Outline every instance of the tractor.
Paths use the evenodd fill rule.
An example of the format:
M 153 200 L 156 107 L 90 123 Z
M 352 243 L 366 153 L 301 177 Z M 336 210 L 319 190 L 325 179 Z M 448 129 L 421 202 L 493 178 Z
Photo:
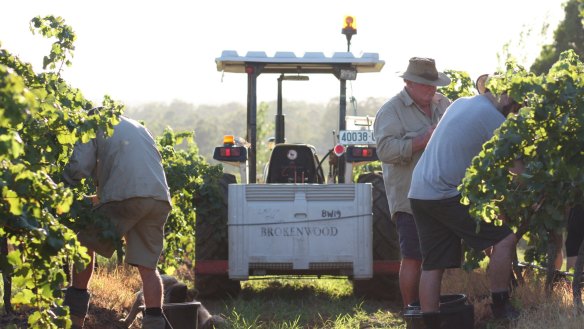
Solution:
M 264 52 L 249 52 L 243 56 L 232 50 L 224 51 L 215 61 L 219 72 L 247 74 L 247 130 L 246 143 L 240 143 L 232 136 L 225 136 L 222 145 L 215 148 L 213 159 L 239 168 L 239 184 L 235 175 L 225 173 L 220 183 L 224 194 L 225 214 L 196 215 L 195 286 L 201 298 L 211 298 L 237 295 L 241 288 L 240 283 L 253 277 L 280 276 L 344 276 L 352 281 L 354 294 L 365 297 L 397 300 L 399 296 L 398 274 L 399 270 L 399 246 L 396 229 L 390 218 L 381 172 L 371 172 L 360 175 L 354 183 L 353 170 L 359 165 L 377 160 L 372 129 L 373 119 L 368 117 L 346 116 L 346 82 L 356 80 L 357 74 L 380 72 L 385 62 L 375 53 L 365 53 L 356 58 L 350 51 L 350 35 L 357 32 L 352 26 L 354 18 L 347 16 L 342 32 L 347 35 L 348 51 L 327 56 L 319 52 L 306 52 L 301 58 L 290 52 L 276 52 L 274 56 L 269 56 Z M 286 143 L 284 117 L 282 107 L 281 81 L 289 79 L 301 79 L 310 74 L 331 74 L 340 81 L 338 143 L 321 158 L 310 143 Z M 272 74 L 279 75 L 274 144 L 268 163 L 263 169 L 262 182 L 258 182 L 257 153 L 257 78 Z M 325 176 L 322 163 L 328 159 L 329 173 Z

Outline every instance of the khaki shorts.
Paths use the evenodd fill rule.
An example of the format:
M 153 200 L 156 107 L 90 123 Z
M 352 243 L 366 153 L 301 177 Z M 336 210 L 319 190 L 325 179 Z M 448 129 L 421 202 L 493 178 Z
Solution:
M 164 232 L 164 226 L 170 212 L 171 208 L 168 202 L 147 198 L 132 198 L 121 201 L 109 202 L 98 207 L 96 211 L 109 219 L 115 227 L 117 233 L 125 238 L 125 262 L 132 265 L 138 265 L 155 269 L 163 248 Z M 96 232 L 86 231 L 79 233 L 78 238 L 81 243 L 101 255 L 108 258 L 112 256 L 115 250 L 115 243 L 96 239 Z

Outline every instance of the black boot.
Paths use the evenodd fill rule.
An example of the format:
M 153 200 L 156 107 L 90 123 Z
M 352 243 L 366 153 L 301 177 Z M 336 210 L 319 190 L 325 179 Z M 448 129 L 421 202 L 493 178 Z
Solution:
M 83 328 L 84 321 L 88 311 L 89 305 L 90 295 L 87 290 L 83 289 L 77 289 L 73 287 L 66 288 L 65 296 L 63 304 L 64 305 L 69 307 L 70 316 L 73 323 L 72 329 L 79 329 Z
M 142 328 L 145 329 L 165 329 L 166 325 L 166 321 L 164 317 L 165 316 L 160 315 L 160 316 L 149 315 L 145 314 L 142 320 Z
M 491 304 L 491 308 L 494 318 L 497 319 L 510 320 L 508 321 L 514 320 L 518 318 L 520 314 L 518 310 L 511 304 L 509 294 L 507 291 L 503 292 L 492 293 L 492 297 L 493 303 Z
M 144 311 L 144 315 L 142 321 L 142 329 L 166 329 L 166 319 L 161 308 L 146 308 Z

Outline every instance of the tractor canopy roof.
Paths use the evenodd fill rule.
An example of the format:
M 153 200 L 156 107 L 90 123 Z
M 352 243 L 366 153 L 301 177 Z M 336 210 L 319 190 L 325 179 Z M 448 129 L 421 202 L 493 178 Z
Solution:
M 293 52 L 288 52 L 280 51 L 275 53 L 273 57 L 268 56 L 264 51 L 250 51 L 244 56 L 240 56 L 236 51 L 230 50 L 226 50 L 222 52 L 221 56 L 215 59 L 218 71 L 237 73 L 246 73 L 246 66 L 251 63 L 260 64 L 262 73 L 331 73 L 335 74 L 338 69 L 347 67 L 352 68 L 358 73 L 379 72 L 383 68 L 385 61 L 379 59 L 378 53 L 363 53 L 361 57 L 356 57 L 350 52 L 335 52 L 332 56 L 328 57 L 322 52 L 307 52 L 301 57 L 296 56 Z

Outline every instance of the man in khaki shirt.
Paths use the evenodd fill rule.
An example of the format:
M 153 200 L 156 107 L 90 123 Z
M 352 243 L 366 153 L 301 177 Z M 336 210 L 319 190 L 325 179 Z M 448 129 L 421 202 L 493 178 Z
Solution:
M 374 133 L 377 144 L 377 155 L 382 162 L 384 182 L 391 216 L 396 225 L 400 241 L 401 263 L 399 275 L 400 287 L 404 307 L 419 299 L 418 290 L 422 258 L 419 245 L 419 240 L 409 200 L 407 196 L 410 186 L 412 172 L 437 124 L 450 102 L 445 96 L 436 92 L 438 86 L 444 86 L 450 84 L 450 79 L 443 73 L 437 71 L 435 61 L 430 58 L 411 57 L 406 71 L 399 76 L 403 78 L 405 84 L 404 88 L 381 107 L 377 113 L 374 125 Z
M 64 180 L 71 185 L 76 185 L 86 178 L 91 178 L 97 187 L 97 195 L 93 199 L 95 211 L 103 215 L 114 224 L 117 233 L 125 238 L 125 262 L 137 268 L 141 278 L 145 307 L 142 329 L 164 329 L 166 325 L 162 310 L 162 283 L 156 267 L 163 248 L 164 226 L 171 209 L 171 199 L 161 158 L 152 135 L 145 127 L 135 120 L 120 116 L 120 122 L 114 126 L 114 135 L 107 137 L 103 131 L 99 131 L 96 137 L 88 142 L 77 144 L 64 172 Z M 64 304 L 69 306 L 74 329 L 82 329 L 89 305 L 90 296 L 87 290 L 94 268 L 95 252 L 108 258 L 113 255 L 114 247 L 106 242 L 98 240 L 94 231 L 79 231 L 78 238 L 81 244 L 87 247 L 91 260 L 87 268 L 80 272 L 74 272 L 72 276 L 72 285 L 66 290 Z M 91 111 L 99 113 L 99 108 Z

